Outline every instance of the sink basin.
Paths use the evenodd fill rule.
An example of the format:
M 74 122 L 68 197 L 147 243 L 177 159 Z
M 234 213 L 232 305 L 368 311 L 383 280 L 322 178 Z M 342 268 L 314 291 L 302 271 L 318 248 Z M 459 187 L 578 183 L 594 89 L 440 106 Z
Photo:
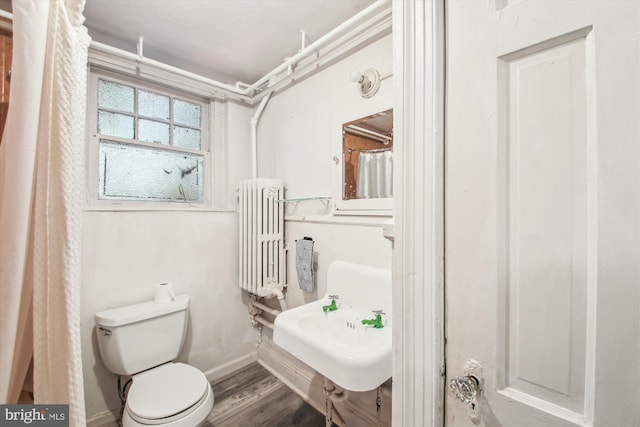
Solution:
M 275 344 L 281 347 L 342 388 L 353 391 L 365 391 L 374 389 L 391 377 L 392 371 L 391 283 L 391 271 L 346 262 L 336 261 L 330 265 L 327 280 L 327 295 L 319 300 L 285 311 L 276 317 L 273 337 Z M 383 328 L 378 329 L 370 325 L 363 325 L 362 320 L 375 318 L 374 310 L 383 310 Z M 322 308 L 332 302 L 328 295 L 337 295 L 338 310 L 324 312 Z

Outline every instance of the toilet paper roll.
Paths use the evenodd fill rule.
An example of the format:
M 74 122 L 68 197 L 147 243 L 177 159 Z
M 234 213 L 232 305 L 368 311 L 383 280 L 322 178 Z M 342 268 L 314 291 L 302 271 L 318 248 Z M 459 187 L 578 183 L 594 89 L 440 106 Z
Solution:
M 161 304 L 169 303 L 175 301 L 175 294 L 173 290 L 172 282 L 165 282 L 155 285 L 156 289 L 154 301 Z

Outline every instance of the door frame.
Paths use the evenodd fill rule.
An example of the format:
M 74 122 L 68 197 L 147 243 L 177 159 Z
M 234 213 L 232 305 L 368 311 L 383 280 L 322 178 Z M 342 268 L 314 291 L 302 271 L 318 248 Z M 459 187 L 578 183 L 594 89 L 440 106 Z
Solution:
M 394 426 L 444 426 L 445 368 L 444 206 L 445 154 L 445 90 L 446 42 L 445 13 L 449 0 L 392 0 L 394 53 L 394 132 L 396 136 L 394 182 L 395 237 L 393 253 L 393 299 L 394 323 L 393 409 L 392 422 Z M 618 355 L 622 354 L 622 343 L 629 342 L 629 347 L 624 349 L 624 368 L 639 360 L 640 348 L 636 339 L 640 316 L 637 312 L 626 311 L 622 323 L 617 312 L 601 310 L 598 305 L 598 340 L 601 346 L 618 345 L 618 352 L 599 355 L 595 376 L 597 383 L 592 401 L 602 410 L 593 416 L 595 425 L 607 425 L 611 419 L 602 419 L 615 412 L 618 421 L 624 419 L 636 426 L 640 414 L 635 410 L 639 398 L 637 387 L 640 377 L 637 371 L 627 371 L 618 376 L 609 374 L 619 366 Z M 626 282 L 616 270 L 622 266 L 632 273 L 631 279 L 638 280 L 638 204 L 631 208 L 607 212 L 606 223 L 611 234 L 597 267 L 615 278 L 615 286 L 599 286 L 597 298 L 611 303 L 620 300 L 640 300 L 640 292 L 637 287 L 621 287 Z M 638 200 L 638 174 L 634 173 L 629 180 L 633 185 L 612 195 L 607 201 L 623 207 Z M 614 183 L 630 170 L 637 173 L 638 149 L 624 158 L 623 167 L 609 173 Z M 623 257 L 613 250 L 617 244 L 616 237 L 625 237 L 625 230 L 615 228 L 622 221 L 631 226 L 627 234 L 634 247 Z M 639 87 L 632 71 L 637 69 L 637 62 L 631 62 L 635 67 L 622 67 L 634 90 Z M 618 138 L 620 130 L 609 124 L 607 138 Z M 618 90 L 623 79 L 608 79 L 606 83 Z M 608 162 L 623 151 L 605 152 Z M 638 49 L 628 36 L 627 49 Z M 638 139 L 638 127 L 633 127 L 634 144 Z M 638 102 L 634 101 L 634 115 L 638 110 Z
M 442 426 L 444 422 L 445 365 L 444 352 L 444 146 L 445 20 L 445 0 L 392 0 L 394 69 L 394 137 L 398 142 L 394 149 L 395 162 L 400 166 L 394 169 L 394 191 L 395 235 L 393 255 L 393 303 L 394 323 L 393 346 L 393 391 L 392 426 Z

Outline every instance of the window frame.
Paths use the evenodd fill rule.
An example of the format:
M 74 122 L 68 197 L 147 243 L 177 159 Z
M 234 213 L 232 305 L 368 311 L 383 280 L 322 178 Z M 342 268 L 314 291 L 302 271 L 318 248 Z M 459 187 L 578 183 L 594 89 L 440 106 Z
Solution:
M 213 99 L 190 93 L 180 89 L 151 82 L 147 80 L 100 69 L 90 68 L 88 75 L 87 94 L 87 113 L 86 122 L 87 128 L 85 177 L 86 175 L 85 192 L 86 198 L 85 209 L 112 210 L 203 210 L 212 208 L 214 184 L 211 180 L 214 176 L 212 155 L 214 144 L 212 127 L 214 122 L 213 111 Z M 101 199 L 99 192 L 100 175 L 99 170 L 99 155 L 100 139 L 128 145 L 163 150 L 176 153 L 203 155 L 203 189 L 202 202 L 164 200 Z M 149 119 L 137 111 L 138 97 L 138 89 L 169 97 L 171 116 L 169 121 L 171 134 L 173 130 L 174 119 L 173 110 L 173 98 L 201 105 L 201 145 L 200 150 L 180 147 L 174 145 L 116 137 L 98 133 L 98 83 L 100 79 L 131 87 L 136 91 L 134 112 L 130 114 L 134 119 L 136 138 L 138 134 L 139 118 Z M 193 128 L 192 126 L 177 124 L 182 127 Z M 111 113 L 112 109 L 102 109 Z M 166 123 L 162 119 L 157 122 Z M 173 134 L 169 140 L 173 142 Z

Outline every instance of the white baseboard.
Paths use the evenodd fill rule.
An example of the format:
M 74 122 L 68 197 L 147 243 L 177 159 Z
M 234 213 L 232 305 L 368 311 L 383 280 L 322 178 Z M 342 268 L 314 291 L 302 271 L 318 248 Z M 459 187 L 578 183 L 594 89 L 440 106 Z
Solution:
M 114 411 L 106 411 L 95 415 L 87 419 L 86 427 L 116 427 L 119 416 L 119 410 Z
M 257 351 L 253 351 L 252 353 L 247 354 L 225 363 L 212 369 L 208 370 L 204 372 L 207 378 L 211 382 L 223 378 L 235 372 L 252 363 L 257 361 Z

